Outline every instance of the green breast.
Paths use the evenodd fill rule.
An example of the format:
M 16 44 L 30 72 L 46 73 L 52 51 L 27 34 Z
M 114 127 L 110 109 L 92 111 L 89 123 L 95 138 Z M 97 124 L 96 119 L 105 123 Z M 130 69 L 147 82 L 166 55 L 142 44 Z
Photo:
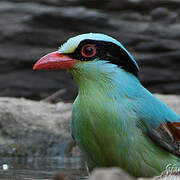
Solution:
M 123 121 L 121 121 L 121 117 L 118 112 L 117 108 L 121 108 L 119 104 L 118 106 L 110 99 L 106 98 L 99 94 L 98 97 L 96 93 L 96 97 L 92 98 L 84 97 L 78 97 L 75 102 L 73 106 L 72 119 L 72 130 L 78 144 L 81 150 L 85 153 L 88 158 L 98 166 L 125 166 L 124 161 L 125 163 L 127 158 L 128 145 L 127 141 L 128 137 L 128 133 L 123 126 Z M 123 120 L 127 118 L 122 115 Z

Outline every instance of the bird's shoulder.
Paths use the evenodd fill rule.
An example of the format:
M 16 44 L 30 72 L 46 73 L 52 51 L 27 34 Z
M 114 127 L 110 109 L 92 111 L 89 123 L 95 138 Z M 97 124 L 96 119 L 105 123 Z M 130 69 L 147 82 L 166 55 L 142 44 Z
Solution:
M 159 99 L 153 95 L 147 92 L 147 96 L 145 98 L 144 96 L 144 101 L 140 103 L 142 105 L 141 106 L 137 112 L 138 119 L 137 126 L 142 129 L 142 130 L 147 136 L 151 138 L 152 141 L 169 152 L 179 157 L 180 157 L 180 116 L 167 105 L 164 103 Z

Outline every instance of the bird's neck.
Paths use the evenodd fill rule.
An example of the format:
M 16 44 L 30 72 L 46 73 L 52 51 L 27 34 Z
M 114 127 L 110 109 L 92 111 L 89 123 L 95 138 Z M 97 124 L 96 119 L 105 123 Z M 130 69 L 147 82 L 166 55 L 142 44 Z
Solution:
M 83 94 L 100 93 L 107 94 L 111 95 L 112 91 L 118 91 L 118 94 L 124 95 L 124 94 L 128 93 L 130 94 L 132 88 L 136 86 L 140 83 L 139 82 L 138 80 L 133 74 L 129 73 L 115 65 L 104 61 L 96 61 L 92 62 L 89 62 L 81 64 L 79 62 L 79 65 L 75 68 L 77 69 L 71 70 L 71 71 L 79 87 L 79 94 Z

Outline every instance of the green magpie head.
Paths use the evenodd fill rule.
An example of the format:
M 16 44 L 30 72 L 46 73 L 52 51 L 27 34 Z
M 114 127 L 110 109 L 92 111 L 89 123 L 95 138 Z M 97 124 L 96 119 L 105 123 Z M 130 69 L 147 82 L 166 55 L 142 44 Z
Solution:
M 75 69 L 77 68 L 76 64 L 83 63 L 88 63 L 94 61 L 103 60 L 116 65 L 129 72 L 137 76 L 137 75 L 139 68 L 135 60 L 119 41 L 107 35 L 102 34 L 98 33 L 86 33 L 88 34 L 84 34 L 76 36 L 72 38 L 71 38 L 60 47 L 59 50 L 48 54 L 43 57 L 38 61 L 36 63 L 33 68 L 34 69 Z

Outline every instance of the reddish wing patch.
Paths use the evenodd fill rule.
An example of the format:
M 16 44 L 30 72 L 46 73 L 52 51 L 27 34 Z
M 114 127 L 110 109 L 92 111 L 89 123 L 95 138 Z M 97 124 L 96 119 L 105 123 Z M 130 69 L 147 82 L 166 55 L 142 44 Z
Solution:
M 152 129 L 148 131 L 148 134 L 154 142 L 163 148 L 179 157 L 180 157 L 180 123 L 175 123 L 167 122 L 167 124 L 162 124 L 162 122 L 158 128 L 156 128 L 152 127 Z
M 171 133 L 175 141 L 180 141 L 180 123 L 172 123 L 168 122 L 166 126 Z

